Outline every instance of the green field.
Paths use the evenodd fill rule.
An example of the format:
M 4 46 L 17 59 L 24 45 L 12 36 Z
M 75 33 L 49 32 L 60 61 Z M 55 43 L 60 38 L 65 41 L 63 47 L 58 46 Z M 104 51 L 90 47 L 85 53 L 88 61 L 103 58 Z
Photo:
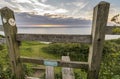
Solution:
M 71 43 L 66 44 L 62 43 L 55 43 L 47 44 L 39 42 L 28 41 L 24 41 L 21 43 L 20 50 L 20 54 L 21 56 L 30 57 L 38 58 L 49 59 L 61 59 L 61 56 L 64 55 L 68 55 L 68 52 L 70 57 L 71 55 L 72 60 L 85 60 L 85 61 L 87 60 L 88 48 L 90 46 L 86 45 L 78 44 L 74 43 L 70 44 Z M 105 42 L 104 47 L 103 53 L 101 66 L 100 73 L 100 79 L 119 79 L 120 77 L 120 73 L 119 75 L 120 69 L 120 63 L 119 65 L 120 57 L 120 39 L 115 39 L 117 40 L 113 40 L 107 41 Z M 0 45 L 0 72 L 0 78 L 5 79 L 10 79 L 10 75 L 11 71 L 10 72 L 9 58 L 8 54 L 5 43 L 4 45 Z M 39 66 L 44 68 L 45 70 L 45 66 L 38 65 L 34 64 L 29 64 L 25 63 L 24 65 L 23 63 L 25 73 L 30 76 L 34 76 L 35 72 L 35 71 L 32 70 L 32 67 L 39 67 Z M 85 70 L 75 69 L 74 70 L 75 76 L 76 78 L 74 79 L 86 79 L 86 74 Z M 55 67 L 55 75 L 56 79 L 61 78 L 61 68 L 59 67 Z M 45 71 L 41 73 L 43 74 L 41 75 L 40 73 L 39 77 L 44 77 L 44 75 Z
M 46 44 L 38 42 L 30 42 L 32 41 L 26 42 L 25 41 L 21 43 L 23 44 L 20 46 L 20 52 L 21 56 L 34 57 L 48 59 L 55 59 L 59 58 L 57 55 L 57 57 L 52 54 L 45 53 L 42 49 L 44 47 L 48 46 L 48 44 Z

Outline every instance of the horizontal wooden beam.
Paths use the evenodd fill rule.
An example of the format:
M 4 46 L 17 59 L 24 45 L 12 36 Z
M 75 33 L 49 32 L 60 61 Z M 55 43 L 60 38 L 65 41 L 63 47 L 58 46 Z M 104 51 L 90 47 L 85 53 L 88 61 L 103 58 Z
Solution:
M 55 60 L 50 60 L 37 58 L 23 57 L 21 57 L 20 60 L 25 63 L 32 63 L 41 65 L 50 66 L 63 67 L 77 68 L 89 69 L 88 68 L 88 62 L 82 62 L 70 61 L 69 63 L 69 61 Z
M 106 26 L 105 31 L 106 34 L 111 35 L 120 35 L 120 26 Z
M 38 41 L 51 42 L 73 42 L 76 43 L 74 42 L 79 43 L 77 42 L 82 43 L 91 43 L 91 35 L 67 35 L 53 34 L 17 34 L 17 40 L 20 41 Z

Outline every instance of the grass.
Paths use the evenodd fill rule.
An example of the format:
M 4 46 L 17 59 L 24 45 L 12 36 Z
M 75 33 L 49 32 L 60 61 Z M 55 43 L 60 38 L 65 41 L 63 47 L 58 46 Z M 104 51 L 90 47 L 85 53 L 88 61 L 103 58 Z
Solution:
M 28 57 L 44 58 L 44 59 L 60 59 L 61 57 L 53 54 L 47 53 L 45 51 L 42 50 L 42 48 L 48 46 L 48 44 L 40 43 L 40 42 L 33 42 L 33 41 L 24 41 L 21 43 L 21 46 L 20 46 L 20 54 L 21 54 L 21 56 L 27 56 Z M 114 65 L 110 65 L 115 63 L 112 63 L 112 62 L 116 62 L 118 65 L 119 57 L 116 57 L 115 52 L 118 52 L 119 51 L 119 40 L 112 40 L 111 42 L 105 43 L 107 45 L 105 47 L 106 50 L 104 52 L 107 53 L 109 52 L 109 55 L 106 54 L 106 56 L 108 56 L 108 58 L 106 58 L 108 60 L 103 62 L 103 64 L 107 62 L 108 62 L 107 64 L 109 65 L 107 67 L 105 67 L 107 65 L 105 64 L 105 66 L 103 65 L 105 69 L 109 69 L 109 67 L 112 72 L 114 73 L 116 73 L 118 70 L 117 68 L 118 66 L 114 67 Z M 8 53 L 6 49 L 6 45 L 4 46 L 3 45 L 0 45 L 1 47 L 0 48 L 2 49 L 0 50 L 0 57 L 1 58 L 0 61 L 3 67 L 5 67 L 5 68 L 8 67 L 8 64 L 9 63 L 8 60 L 9 60 Z M 74 69 L 75 75 L 76 78 L 75 79 L 86 79 L 86 75 L 87 75 L 85 71 L 79 69 Z M 35 67 L 40 65 L 36 65 L 36 64 L 27 64 L 27 65 L 25 64 L 28 67 L 24 69 L 25 72 L 25 69 L 26 69 L 26 72 L 29 74 L 31 72 L 31 67 Z M 61 67 L 55 67 L 55 74 L 57 74 L 57 76 L 61 76 Z M 110 55 L 110 53 L 114 53 L 115 57 L 114 57 L 116 60 L 113 61 L 113 58 L 112 58 L 112 62 L 108 62 L 108 61 L 111 61 L 111 55 L 109 59 L 109 55 Z M 107 78 L 107 75 L 109 76 L 109 72 L 108 72 L 109 70 L 108 71 L 107 70 L 103 72 L 103 71 L 102 72 L 103 73 L 107 71 L 107 75 L 104 75 L 103 77 L 106 77 Z M 115 75 L 116 78 L 113 79 L 116 79 L 119 78 L 119 75 Z M 3 68 L 3 70 L 8 70 Z M 35 72 L 33 71 L 32 75 Z M 111 70 L 113 69 L 114 71 Z M 102 70 L 104 70 L 103 68 Z M 57 47 L 57 46 L 54 46 Z M 119 55 L 119 54 L 117 53 Z M 113 68 L 112 67 L 113 66 Z M 101 78 L 103 78 L 101 77 Z M 111 47 L 111 48 L 110 48 Z M 110 48 L 110 49 L 109 48 Z M 58 50 L 59 51 L 59 50 Z M 116 65 L 116 64 L 115 64 Z M 115 69 L 114 69 L 115 68 Z M 111 72 L 110 72 L 111 73 Z M 102 75 L 103 75 L 103 74 Z M 56 76 L 56 75 L 55 75 Z M 60 78 L 59 79 L 60 79 Z
M 48 44 L 46 44 L 38 42 L 29 41 L 28 43 L 28 41 L 24 41 L 23 43 L 22 41 L 22 44 L 20 48 L 20 52 L 21 56 L 33 57 L 47 59 L 59 59 L 62 57 L 54 55 L 53 54 L 49 54 L 43 51 L 42 48 L 46 46 L 48 46 Z M 60 78 L 62 73 L 61 70 L 62 70 L 61 67 L 57 67 L 53 68 L 55 69 L 55 76 Z M 78 75 L 78 78 L 80 74 L 78 73 L 82 73 L 81 76 L 83 76 L 84 78 L 81 79 L 85 79 L 86 77 L 85 75 L 85 78 L 84 76 L 85 72 L 83 72 L 79 69 L 74 69 L 74 71 L 77 77 Z M 28 64 L 26 65 L 30 66 L 28 65 L 32 66 L 30 65 L 34 66 L 38 66 L 40 65 Z
M 27 41 L 23 41 L 20 47 L 20 52 L 21 56 L 32 57 L 37 58 L 50 59 L 60 59 L 60 56 L 56 56 L 52 54 L 49 54 L 43 51 L 42 48 L 46 46 L 48 46 L 48 44 L 46 44 L 39 42 Z M 58 73 L 56 74 L 60 73 L 61 69 L 60 67 L 55 67 L 55 73 Z M 40 65 L 30 64 L 26 64 L 29 66 L 38 66 Z
M 48 53 L 45 52 L 41 49 L 44 47 L 48 46 L 48 44 L 41 43 L 41 42 L 28 41 L 24 41 L 21 43 L 20 50 L 20 54 L 21 56 L 32 57 L 37 58 L 52 59 L 59 59 L 62 57 L 58 56 Z M 31 68 L 33 67 L 37 67 L 38 66 L 39 67 L 41 65 L 31 64 L 27 64 L 29 63 L 25 64 L 27 63 L 24 64 L 25 69 L 24 70 L 26 74 L 26 75 L 33 76 L 34 76 L 34 72 L 35 73 Z M 61 73 L 62 75 L 61 69 L 62 71 L 61 67 L 55 67 L 54 70 L 55 68 L 54 72 L 55 70 L 55 77 L 57 78 L 61 78 Z M 78 71 L 78 69 L 74 69 L 74 72 L 80 74 L 78 73 L 82 73 L 81 72 L 80 68 Z M 42 76 L 46 73 L 44 72 L 40 74 L 43 74 L 38 76 L 44 77 Z M 7 51 L 5 47 L 4 53 L 6 51 Z M 4 64 L 7 62 L 2 63 Z M 1 53 L 3 51 L 2 49 Z M 3 59 L 5 59 L 4 57 Z M 2 59 L 1 61 L 3 61 Z M 6 53 L 7 55 L 7 52 Z
M 20 52 L 21 56 L 34 57 L 38 58 L 51 59 L 56 59 L 60 58 L 51 54 L 46 53 L 41 49 L 44 47 L 49 45 L 47 44 L 46 44 L 38 42 L 33 42 L 29 41 L 29 42 L 24 41 L 23 43 L 22 41 L 22 46 L 20 48 Z

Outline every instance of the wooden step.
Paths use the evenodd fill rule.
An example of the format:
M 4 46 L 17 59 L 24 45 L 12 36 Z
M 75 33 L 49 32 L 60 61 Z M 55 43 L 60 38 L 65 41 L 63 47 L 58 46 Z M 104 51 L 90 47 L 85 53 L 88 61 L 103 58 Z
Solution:
M 54 67 L 50 66 L 46 66 L 46 79 L 54 79 Z
M 72 68 L 62 67 L 62 79 L 75 79 L 74 73 Z M 70 60 L 69 56 L 62 56 L 62 61 L 70 61 Z

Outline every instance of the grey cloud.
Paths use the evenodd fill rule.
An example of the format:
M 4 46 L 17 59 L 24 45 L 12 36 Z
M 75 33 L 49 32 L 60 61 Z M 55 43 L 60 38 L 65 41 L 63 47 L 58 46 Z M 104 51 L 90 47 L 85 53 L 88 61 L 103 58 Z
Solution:
M 16 20 L 18 25 L 32 25 L 43 24 L 47 24 L 60 25 L 58 24 L 63 25 L 77 25 L 81 26 L 81 25 L 85 26 L 86 25 L 90 25 L 91 23 L 91 21 L 90 20 L 80 19 L 81 18 L 77 19 L 68 17 L 70 18 L 51 18 L 47 16 L 33 15 L 25 13 L 16 13 L 15 16 L 16 16 Z

